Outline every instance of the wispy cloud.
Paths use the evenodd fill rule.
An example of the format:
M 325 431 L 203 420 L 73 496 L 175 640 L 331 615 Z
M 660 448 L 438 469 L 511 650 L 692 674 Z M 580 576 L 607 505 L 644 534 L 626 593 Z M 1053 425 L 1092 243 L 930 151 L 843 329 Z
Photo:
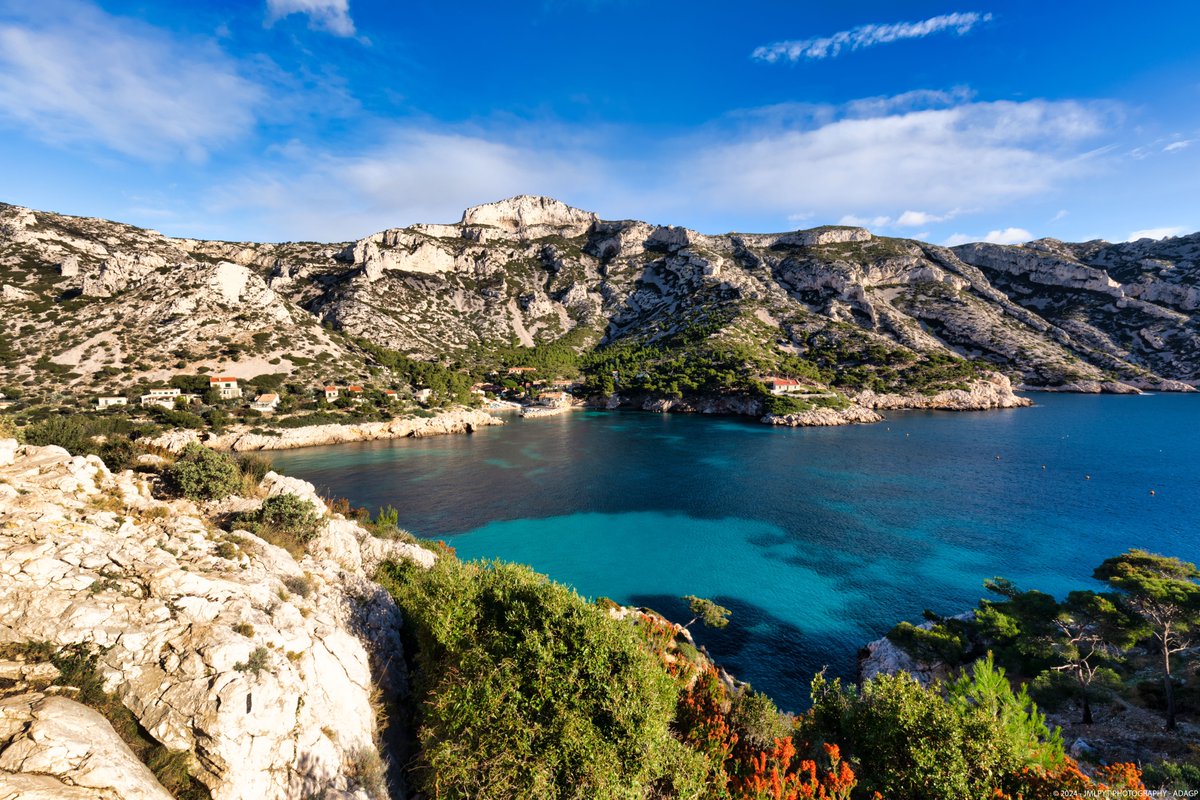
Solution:
M 1070 212 L 1065 209 L 1061 209 L 1054 214 L 1054 216 L 1048 221 L 1052 223 L 1058 222 L 1064 219 L 1068 216 Z
M 28 131 L 54 145 L 100 144 L 125 155 L 157 162 L 182 155 L 194 161 L 203 160 L 211 150 L 245 136 L 256 124 L 256 107 L 265 96 L 261 87 L 241 74 L 238 65 L 209 40 L 183 40 L 143 23 L 107 13 L 91 5 L 70 0 L 29 5 L 22 11 L 0 18 L 0 120 Z
M 790 114 L 746 113 L 719 120 L 694 133 L 639 144 L 631 156 L 627 147 L 639 135 L 633 129 L 587 129 L 542 120 L 515 122 L 508 118 L 466 126 L 433 125 L 426 121 L 389 126 L 367 146 L 348 151 L 296 145 L 276 151 L 277 160 L 212 194 L 213 211 L 262 220 L 259 227 L 283 238 L 345 238 L 416 221 L 453 221 L 466 206 L 520 193 L 549 194 L 598 212 L 719 230 L 749 219 L 778 219 L 778 226 L 842 219 L 846 224 L 921 229 L 967 213 L 985 212 L 1054 189 L 1097 170 L 1099 157 L 1090 155 L 1088 141 L 1111 130 L 1116 113 L 1110 105 L 1054 101 L 1007 101 L 847 118 L 847 107 L 831 108 L 798 120 Z
M 796 208 L 816 210 L 830 218 L 848 215 L 872 221 L 887 209 L 909 209 L 911 213 L 899 215 L 907 226 L 919 227 L 964 208 L 985 210 L 1018 199 L 1038 195 L 1097 168 L 1105 154 L 1089 148 L 1088 143 L 1111 130 L 1121 114 L 1112 104 L 1033 100 L 967 103 L 949 108 L 883 114 L 868 118 L 836 118 L 814 126 L 752 117 L 736 132 L 718 131 L 672 144 L 665 163 L 670 173 L 660 181 L 674 197 L 688 197 L 689 206 L 719 205 L 752 213 L 785 213 Z
M 235 182 L 215 189 L 208 199 L 210 210 L 217 214 L 255 215 L 267 237 L 333 240 L 356 238 L 381 229 L 421 222 L 455 222 L 465 207 L 519 194 L 545 194 L 585 207 L 607 189 L 611 165 L 602 163 L 583 142 L 572 141 L 570 133 L 541 125 L 520 131 L 475 131 L 429 130 L 414 126 L 393 127 L 379 144 L 355 153 L 336 153 L 293 143 L 279 150 L 280 161 L 272 168 L 259 170 Z M 580 186 L 598 194 L 580 196 Z
M 335 35 L 345 37 L 355 36 L 356 31 L 355 24 L 350 16 L 348 0 L 267 0 L 267 23 L 271 24 L 291 14 L 303 14 L 309 18 L 309 27 L 315 30 L 323 30 Z
M 1183 235 L 1187 232 L 1187 228 L 1180 226 L 1172 226 L 1138 230 L 1130 233 L 1126 241 L 1131 242 L 1146 238 L 1155 240 Z
M 862 217 L 852 214 L 848 214 L 841 217 L 838 224 L 859 227 L 865 227 L 871 229 L 877 229 L 886 227 L 892 223 L 891 217 L 882 215 L 873 217 Z
M 845 50 L 852 51 L 907 39 L 923 38 L 936 33 L 951 32 L 961 36 L 967 33 L 979 24 L 988 22 L 993 18 L 991 13 L 967 12 L 956 12 L 919 21 L 882 24 L 866 24 L 825 36 L 799 40 L 782 41 L 756 48 L 753 53 L 753 58 L 770 63 L 782 61 L 795 62 L 803 60 L 818 60 L 838 56 Z
M 1008 245 L 1015 244 L 1022 244 L 1035 238 L 1028 230 L 1016 227 L 1011 227 L 1003 229 L 990 231 L 985 236 L 976 236 L 960 233 L 951 234 L 942 244 L 950 247 L 980 241 L 987 243 Z
M 950 220 L 960 212 L 957 209 L 940 215 L 937 215 L 922 211 L 916 211 L 908 210 L 902 213 L 895 222 L 898 227 L 923 227 L 934 223 L 938 223 Z
M 1163 152 L 1171 153 L 1180 151 L 1193 144 L 1195 140 L 1178 140 L 1180 141 L 1175 141 L 1168 144 L 1163 147 Z

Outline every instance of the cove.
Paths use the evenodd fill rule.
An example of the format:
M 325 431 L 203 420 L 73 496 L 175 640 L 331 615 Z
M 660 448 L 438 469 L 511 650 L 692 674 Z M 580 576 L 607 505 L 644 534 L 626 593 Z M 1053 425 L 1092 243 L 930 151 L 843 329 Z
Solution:
M 888 421 L 874 425 L 780 430 L 733 418 L 590 411 L 511 423 L 469 435 L 341 445 L 271 453 L 277 468 L 314 482 L 322 493 L 374 510 L 389 503 L 399 508 L 401 525 L 421 536 L 446 539 L 463 558 L 497 558 L 524 563 L 590 596 L 649 606 L 680 622 L 690 618 L 679 595 L 706 595 L 734 611 L 729 629 L 693 631 L 720 663 L 791 711 L 806 707 L 808 681 L 816 670 L 852 679 L 859 648 L 903 619 L 919 622 L 923 609 L 959 614 L 979 601 L 983 579 L 997 575 L 1055 594 L 1093 585 L 1091 570 L 1103 559 L 1134 546 L 1200 561 L 1195 515 L 1200 502 L 1196 457 L 1200 450 L 1200 395 L 1092 396 L 1036 394 L 1034 408 L 977 412 L 889 412 Z

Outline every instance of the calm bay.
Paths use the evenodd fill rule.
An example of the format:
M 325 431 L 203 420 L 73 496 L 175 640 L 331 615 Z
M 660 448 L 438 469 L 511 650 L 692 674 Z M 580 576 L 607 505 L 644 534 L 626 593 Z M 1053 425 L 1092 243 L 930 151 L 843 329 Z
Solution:
M 976 604 L 985 578 L 1001 574 L 1022 586 L 1056 593 L 1096 585 L 1089 575 L 1100 560 L 1134 546 L 1200 561 L 1195 515 L 1200 505 L 1200 479 L 1194 462 L 1200 451 L 1200 397 L 1194 395 L 1096 396 L 1036 394 L 1034 408 L 983 412 L 890 412 L 881 424 L 835 428 L 775 429 L 742 419 L 589 411 L 522 421 L 461 436 L 353 444 L 270 453 L 284 472 L 312 481 L 322 493 L 374 510 L 389 504 L 399 508 L 400 525 L 420 536 L 447 540 L 463 558 L 496 558 L 528 564 L 586 595 L 652 607 L 680 622 L 690 618 L 679 596 L 693 594 L 712 598 L 734 612 L 724 631 L 696 630 L 697 639 L 729 670 L 794 711 L 807 705 L 807 682 L 816 670 L 852 679 L 859 648 L 903 619 L 919 621 L 923 608 L 954 615 Z

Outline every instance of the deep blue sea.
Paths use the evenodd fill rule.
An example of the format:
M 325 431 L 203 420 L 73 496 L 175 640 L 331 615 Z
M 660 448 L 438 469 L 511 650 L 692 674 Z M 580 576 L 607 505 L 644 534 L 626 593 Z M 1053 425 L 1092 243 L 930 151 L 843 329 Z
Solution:
M 584 595 L 652 607 L 681 622 L 690 618 L 679 596 L 690 594 L 711 597 L 734 612 L 726 631 L 696 630 L 697 638 L 724 665 L 790 710 L 806 707 L 809 677 L 824 666 L 834 675 L 853 676 L 857 650 L 903 619 L 918 621 L 924 608 L 951 615 L 969 609 L 984 595 L 982 580 L 997 575 L 1056 594 L 1093 585 L 1091 571 L 1101 560 L 1133 546 L 1200 561 L 1197 514 L 1200 509 L 1200 396 L 1154 395 L 1135 397 L 1036 394 L 1034 408 L 980 412 L 892 412 L 883 424 L 834 428 L 776 429 L 740 419 L 624 412 L 581 412 L 540 419 L 510 418 L 510 424 L 466 435 L 324 447 L 269 454 L 284 472 L 313 481 L 323 493 L 372 509 L 395 504 L 402 526 L 421 536 L 447 539 L 463 558 L 498 558 L 529 564 Z

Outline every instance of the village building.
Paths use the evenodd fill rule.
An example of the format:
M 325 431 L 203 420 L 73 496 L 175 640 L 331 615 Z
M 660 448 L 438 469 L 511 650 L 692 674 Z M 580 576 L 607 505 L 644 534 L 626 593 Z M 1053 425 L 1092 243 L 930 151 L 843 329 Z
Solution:
M 149 406 L 153 405 L 168 409 L 173 409 L 182 394 L 181 390 L 177 388 L 161 388 L 157 389 L 151 389 L 139 398 L 139 402 L 141 406 Z
M 561 390 L 567 390 L 579 386 L 578 381 L 571 379 L 556 379 L 549 384 L 556 389 Z
M 347 393 L 350 397 L 352 402 L 356 404 L 363 402 L 363 387 L 358 385 L 351 385 L 346 388 Z
M 428 388 L 424 388 L 413 392 L 413 396 L 416 401 L 423 403 L 428 402 L 432 395 L 432 390 Z
M 389 402 L 396 402 L 399 398 L 398 394 L 395 390 L 389 389 L 383 390 L 383 394 L 385 398 Z
M 98 409 L 103 409 L 115 406 L 128 406 L 128 399 L 123 396 L 105 396 L 103 397 L 97 397 L 95 402 Z
M 272 413 L 276 411 L 280 401 L 279 395 L 275 393 L 266 393 L 257 396 L 251 404 L 251 409 L 265 413 Z
M 506 374 L 511 375 L 520 375 L 537 372 L 535 367 L 510 367 L 506 369 Z
M 327 385 L 323 387 L 322 391 L 324 395 L 324 399 L 328 402 L 335 402 L 339 397 L 340 393 L 338 387 L 331 385 Z
M 775 376 L 769 376 L 763 379 L 763 382 L 771 393 L 775 395 L 781 395 L 806 391 L 806 387 L 799 381 L 795 379 Z
M 540 405 L 554 407 L 561 407 L 569 404 L 572 398 L 570 394 L 562 391 L 548 391 L 537 394 L 536 402 Z
M 242 392 L 238 385 L 238 381 L 237 377 L 222 376 L 209 378 L 209 389 L 217 392 L 220 398 L 224 400 L 231 399 L 240 399 L 242 396 Z

